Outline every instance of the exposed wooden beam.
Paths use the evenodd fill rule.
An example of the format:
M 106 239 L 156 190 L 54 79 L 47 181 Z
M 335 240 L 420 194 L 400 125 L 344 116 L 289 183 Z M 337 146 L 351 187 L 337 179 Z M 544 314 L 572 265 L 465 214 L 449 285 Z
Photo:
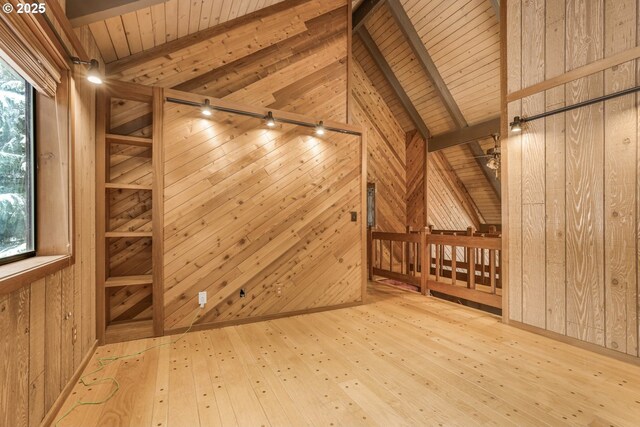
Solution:
M 429 151 L 432 152 L 444 149 L 453 146 L 469 143 L 500 133 L 500 118 L 495 118 L 488 121 L 436 136 L 429 140 Z
M 466 127 L 466 121 L 462 113 L 458 107 L 446 84 L 440 75 L 434 63 L 423 42 L 399 0 L 387 0 L 388 7 L 398 26 L 404 35 L 419 63 L 422 67 L 433 85 L 446 108 L 454 121 L 458 127 Z
M 77 27 L 128 13 L 158 4 L 162 3 L 166 0 L 71 0 L 66 0 L 66 13 L 72 25 Z
M 352 30 L 355 34 L 364 24 L 368 16 L 369 16 L 383 4 L 385 0 L 365 0 L 353 11 L 352 26 Z
M 500 0 L 490 0 L 491 3 L 495 13 L 495 14 L 499 24 L 500 22 Z
M 304 3 L 309 0 L 287 0 L 258 10 L 234 19 L 197 32 L 154 47 L 150 49 L 125 57 L 107 64 L 106 71 L 107 75 L 111 75 L 119 73 L 124 70 L 139 65 L 143 65 L 147 62 L 173 53 L 177 51 L 226 33 L 233 28 L 254 21 L 259 20 L 268 16 Z
M 406 38 L 415 56 L 433 85 L 435 89 L 457 127 L 461 129 L 468 126 L 467 122 L 434 63 L 423 42 L 410 19 L 399 0 L 386 0 L 388 7 L 398 26 Z M 489 169 L 481 159 L 476 158 L 477 163 L 484 173 L 499 199 L 501 196 L 500 183 L 491 169 Z M 479 152 L 483 155 L 482 149 L 476 140 L 468 144 L 471 150 L 475 152 Z
M 357 33 L 374 61 L 392 88 L 412 120 L 416 128 L 426 140 L 430 137 L 430 131 L 408 96 L 381 52 L 364 26 L 360 28 Z

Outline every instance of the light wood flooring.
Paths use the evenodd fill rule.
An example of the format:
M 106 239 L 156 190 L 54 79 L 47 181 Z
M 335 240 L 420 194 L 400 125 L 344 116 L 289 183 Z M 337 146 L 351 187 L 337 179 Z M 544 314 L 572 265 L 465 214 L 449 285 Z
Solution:
M 109 365 L 101 375 L 115 375 L 122 388 L 108 404 L 78 407 L 60 426 L 152 426 L 156 427 L 235 426 L 287 426 L 320 425 L 328 426 L 471 425 L 594 425 L 638 425 L 640 421 L 640 368 L 501 324 L 498 318 L 469 308 L 380 285 L 370 285 L 368 303 L 363 306 L 188 334 L 179 344 L 153 349 L 143 355 Z M 143 349 L 176 338 L 167 337 L 104 346 L 98 349 L 95 358 Z M 78 399 L 96 400 L 108 393 L 111 385 L 107 383 L 87 389 L 78 384 L 63 407 L 62 414 Z M 94 369 L 93 360 L 86 369 Z

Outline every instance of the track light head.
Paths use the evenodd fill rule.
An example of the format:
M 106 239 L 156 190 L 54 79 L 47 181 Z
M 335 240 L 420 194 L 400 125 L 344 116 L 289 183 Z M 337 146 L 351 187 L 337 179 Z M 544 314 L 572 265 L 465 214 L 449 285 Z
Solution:
M 209 99 L 205 99 L 203 106 L 202 104 L 201 112 L 204 116 L 209 117 L 212 115 L 213 111 L 210 105 L 210 103 Z
M 270 127 L 274 127 L 276 123 L 275 124 L 275 120 L 271 111 L 269 111 L 265 119 L 266 119 L 266 125 Z
M 99 64 L 98 60 L 94 59 L 88 60 L 90 61 L 82 60 L 77 57 L 72 57 L 71 60 L 74 64 L 87 65 L 88 67 L 86 78 L 90 82 L 97 85 L 102 84 L 104 79 L 100 71 Z
M 510 123 L 511 131 L 514 132 L 520 132 L 522 131 L 522 127 L 523 121 L 520 116 L 515 116 L 513 122 Z
M 315 129 L 315 133 L 320 136 L 325 134 L 325 130 L 324 126 L 323 121 L 320 121 L 317 125 Z

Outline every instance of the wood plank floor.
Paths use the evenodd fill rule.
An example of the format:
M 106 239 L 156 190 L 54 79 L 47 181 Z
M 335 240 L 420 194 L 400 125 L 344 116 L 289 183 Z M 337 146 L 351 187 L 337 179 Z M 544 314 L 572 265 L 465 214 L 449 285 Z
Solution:
M 385 426 L 408 425 L 518 425 L 585 425 L 600 426 L 637 425 L 640 420 L 640 368 L 501 324 L 497 318 L 468 308 L 381 285 L 370 285 L 368 303 L 364 306 L 220 329 L 190 333 L 179 343 L 150 350 L 143 355 L 111 364 L 99 375 L 114 375 L 120 383 L 120 390 L 107 404 L 78 407 L 59 426 L 146 426 L 162 427 L 227 426 L 376 425 Z M 137 351 L 173 339 L 168 337 L 101 346 L 93 358 Z M 63 414 L 77 399 L 98 400 L 108 394 L 112 384 L 106 383 L 89 388 L 77 385 L 62 409 Z M 95 368 L 92 360 L 86 371 Z

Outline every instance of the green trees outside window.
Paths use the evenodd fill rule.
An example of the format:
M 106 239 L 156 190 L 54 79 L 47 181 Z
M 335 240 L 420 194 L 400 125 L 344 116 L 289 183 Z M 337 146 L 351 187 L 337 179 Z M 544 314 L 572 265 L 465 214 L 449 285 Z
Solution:
M 5 263 L 34 254 L 34 171 L 35 167 L 32 123 L 33 113 L 32 91 L 30 85 L 6 63 L 0 60 L 0 263 Z

